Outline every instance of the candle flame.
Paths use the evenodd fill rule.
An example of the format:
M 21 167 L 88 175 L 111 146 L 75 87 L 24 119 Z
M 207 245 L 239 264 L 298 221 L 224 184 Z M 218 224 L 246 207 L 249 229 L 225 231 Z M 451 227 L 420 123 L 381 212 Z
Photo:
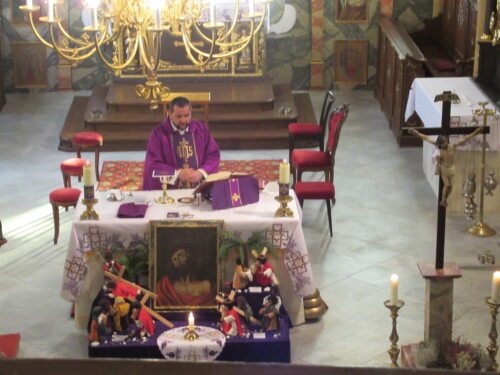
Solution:
M 498 278 L 500 278 L 500 271 L 495 271 L 493 275 L 493 277 L 497 279 Z
M 192 312 L 190 312 L 189 315 L 188 320 L 189 324 L 194 324 L 194 316 Z
M 397 274 L 393 274 L 392 276 L 391 274 L 391 282 L 397 282 L 399 278 Z M 499 273 L 500 275 L 500 272 Z

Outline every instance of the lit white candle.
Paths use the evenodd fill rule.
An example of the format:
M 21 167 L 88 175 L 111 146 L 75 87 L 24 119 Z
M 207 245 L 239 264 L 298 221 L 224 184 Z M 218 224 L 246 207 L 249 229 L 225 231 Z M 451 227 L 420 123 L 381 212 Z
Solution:
M 498 301 L 499 299 L 500 279 L 500 271 L 496 271 L 493 273 L 492 284 L 492 288 L 491 297 L 494 301 Z
M 216 9 L 214 0 L 211 0 L 209 4 L 209 21 L 211 25 L 214 25 L 216 21 Z
M 396 305 L 398 301 L 398 287 L 399 279 L 397 274 L 393 274 L 391 277 L 391 294 L 390 301 L 391 305 Z
M 254 16 L 255 11 L 254 8 L 254 0 L 249 0 L 249 16 Z
M 282 160 L 284 161 L 280 163 L 279 170 L 279 181 L 277 181 L 281 184 L 287 184 L 289 183 L 290 173 L 290 165 L 286 160 Z
M 194 316 L 192 312 L 189 313 L 188 322 L 188 329 L 189 331 L 193 331 L 195 330 L 194 321 Z
M 29 10 L 30 7 L 31 9 L 33 5 L 32 0 L 27 0 L 26 3 L 26 5 Z
M 53 0 L 48 0 L 48 21 L 54 21 L 54 7 Z
M 86 186 L 92 186 L 94 185 L 93 176 L 93 170 L 92 166 L 90 162 L 87 162 L 83 167 L 83 185 Z

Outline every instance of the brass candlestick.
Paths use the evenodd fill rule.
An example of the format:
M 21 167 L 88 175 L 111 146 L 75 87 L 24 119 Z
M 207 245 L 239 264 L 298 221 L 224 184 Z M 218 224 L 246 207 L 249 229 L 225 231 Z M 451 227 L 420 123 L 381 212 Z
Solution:
M 496 360 L 497 351 L 498 351 L 497 339 L 498 335 L 496 325 L 498 310 L 500 306 L 500 303 L 496 302 L 496 300 L 490 297 L 486 297 L 486 303 L 489 307 L 490 313 L 492 318 L 492 322 L 491 327 L 489 334 L 490 342 L 489 346 L 487 348 L 490 358 L 491 362 L 489 370 L 492 371 L 496 371 L 498 368 L 498 364 Z
M 398 300 L 396 304 L 391 304 L 391 300 L 385 300 L 384 305 L 390 310 L 392 321 L 392 330 L 389 339 L 391 343 L 390 349 L 387 351 L 390 356 L 391 360 L 391 367 L 394 368 L 400 367 L 397 362 L 400 351 L 397 344 L 399 337 L 397 331 L 397 322 L 398 312 L 404 305 L 404 301 Z
M 98 200 L 94 198 L 88 199 L 83 198 L 85 199 L 82 199 L 82 202 L 86 207 L 85 211 L 81 214 L 80 219 L 81 220 L 98 220 L 99 216 L 93 207 L 98 201 Z
M 292 217 L 293 215 L 293 211 L 288 207 L 288 203 L 294 199 L 290 196 L 289 195 L 285 196 L 280 195 L 275 197 L 275 200 L 279 202 L 280 206 L 276 211 L 274 215 L 276 217 Z
M 478 220 L 474 225 L 467 229 L 467 232 L 475 236 L 483 237 L 487 237 L 495 235 L 496 231 L 487 225 L 483 220 L 484 209 L 485 171 L 486 147 L 486 135 L 483 131 L 482 138 L 482 151 L 479 182 L 480 183 L 479 198 L 479 215 Z M 473 110 L 473 115 L 475 119 L 481 117 L 483 118 L 483 122 L 482 126 L 487 126 L 488 117 L 495 119 L 499 119 L 496 110 L 486 108 L 487 102 L 479 102 L 481 109 Z
M 199 336 L 195 331 L 195 327 L 192 328 L 192 329 L 188 327 L 188 330 L 184 336 L 184 339 L 188 341 L 196 341 L 199 337 Z

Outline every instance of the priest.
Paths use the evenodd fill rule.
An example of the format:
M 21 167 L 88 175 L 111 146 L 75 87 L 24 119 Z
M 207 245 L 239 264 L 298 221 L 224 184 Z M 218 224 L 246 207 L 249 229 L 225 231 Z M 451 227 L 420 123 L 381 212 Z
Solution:
M 207 176 L 218 171 L 220 160 L 220 151 L 207 126 L 200 121 L 192 120 L 191 115 L 191 104 L 186 97 L 176 97 L 171 101 L 168 118 L 159 125 L 153 129 L 148 142 L 144 169 L 143 190 L 161 190 L 161 183 L 159 179 L 153 177 L 153 173 L 172 175 L 178 172 L 175 188 L 194 188 Z

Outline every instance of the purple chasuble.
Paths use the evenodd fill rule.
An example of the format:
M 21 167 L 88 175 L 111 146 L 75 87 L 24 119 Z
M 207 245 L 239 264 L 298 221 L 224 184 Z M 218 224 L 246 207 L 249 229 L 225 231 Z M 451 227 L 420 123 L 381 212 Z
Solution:
M 171 136 L 172 138 L 172 143 L 175 151 L 177 164 L 180 168 L 191 168 L 197 170 L 198 168 L 198 163 L 195 142 L 194 144 L 193 136 L 192 132 L 185 132 L 182 136 L 180 132 L 174 131 Z M 189 182 L 177 181 L 176 187 L 181 188 L 189 188 L 196 187 Z
M 185 160 L 178 160 L 173 138 L 174 132 L 169 118 L 154 128 L 148 141 L 144 168 L 143 185 L 143 190 L 161 190 L 161 183 L 158 178 L 153 178 L 152 174 L 155 169 L 159 173 L 173 175 L 177 169 L 183 168 Z M 189 125 L 189 131 L 184 133 L 185 137 L 189 134 L 189 141 L 193 146 L 194 159 L 196 163 L 194 169 L 202 169 L 208 174 L 219 172 L 220 154 L 219 149 L 208 128 L 204 123 L 193 119 Z M 188 160 L 188 165 L 191 165 Z

